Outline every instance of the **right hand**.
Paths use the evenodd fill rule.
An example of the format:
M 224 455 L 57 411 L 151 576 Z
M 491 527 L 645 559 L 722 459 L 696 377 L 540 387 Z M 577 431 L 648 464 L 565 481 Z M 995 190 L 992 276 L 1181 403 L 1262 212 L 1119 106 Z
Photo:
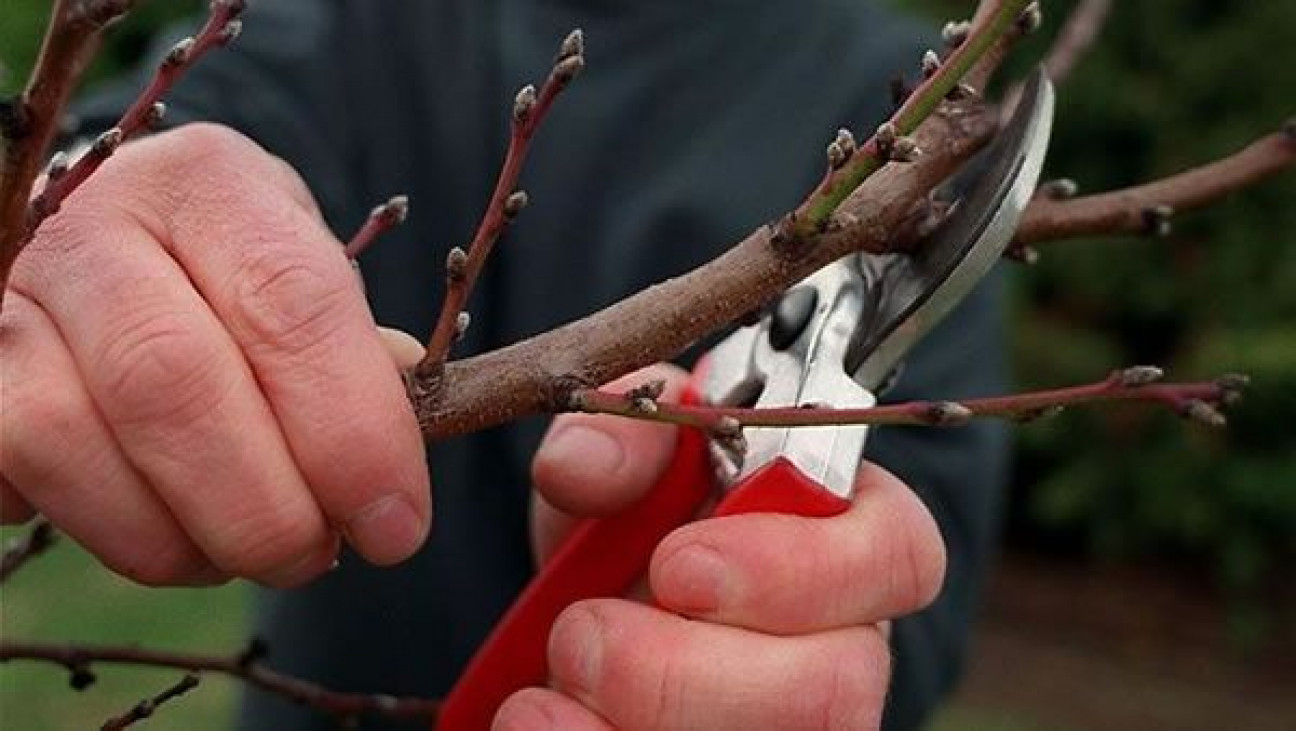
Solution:
M 149 585 L 209 584 L 240 576 L 281 588 L 302 584 L 334 565 L 341 538 L 372 563 L 389 564 L 405 559 L 424 541 L 430 521 L 429 483 L 421 436 L 393 359 L 401 359 L 375 326 L 355 276 L 302 181 L 287 165 L 236 133 L 214 125 L 191 125 L 126 146 L 46 221 L 15 267 L 0 315 L 0 361 L 3 365 L 3 407 L 0 411 L 0 516 L 6 524 L 22 522 L 38 511 L 118 573 Z

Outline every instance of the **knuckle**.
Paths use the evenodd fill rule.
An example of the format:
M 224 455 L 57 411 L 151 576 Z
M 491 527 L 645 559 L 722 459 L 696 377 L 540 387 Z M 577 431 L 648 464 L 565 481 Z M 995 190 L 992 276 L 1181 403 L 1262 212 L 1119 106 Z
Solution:
M 261 148 L 248 137 L 228 126 L 209 122 L 195 122 L 180 126 L 156 137 L 159 144 L 178 151 L 177 162 L 187 163 L 178 167 L 176 173 L 186 169 L 193 170 L 196 156 L 203 163 L 215 160 L 235 160 L 244 158 L 250 153 L 261 153 Z
M 142 309 L 118 319 L 116 329 L 106 334 L 93 369 L 102 375 L 102 394 L 112 418 L 128 423 L 142 423 L 196 418 L 207 412 L 222 394 L 215 386 L 219 381 L 219 359 L 212 346 L 197 335 L 187 317 L 158 307 Z
M 245 331 L 250 348 L 267 348 L 299 354 L 309 353 L 332 336 L 338 321 L 356 292 L 351 273 L 326 257 L 299 252 L 261 250 L 249 255 L 236 278 L 236 301 L 240 306 L 239 326 Z

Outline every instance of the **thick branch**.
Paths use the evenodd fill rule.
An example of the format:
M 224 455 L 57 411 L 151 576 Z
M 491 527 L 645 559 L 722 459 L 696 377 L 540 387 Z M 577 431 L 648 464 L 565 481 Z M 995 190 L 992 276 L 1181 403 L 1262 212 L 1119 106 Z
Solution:
M 1109 234 L 1153 234 L 1167 212 L 1176 212 L 1201 207 L 1292 167 L 1296 160 L 1296 130 L 1290 122 L 1287 129 L 1261 139 L 1229 157 L 1165 179 L 1136 187 L 1067 200 L 1039 197 L 1028 207 L 1013 245 L 1020 247 L 1046 241 Z
M 30 660 L 62 665 L 84 684 L 94 681 L 88 667 L 96 663 L 136 665 L 160 668 L 172 668 L 190 672 L 213 672 L 233 677 L 298 704 L 305 705 L 341 718 L 352 718 L 369 712 L 391 718 L 434 720 L 441 704 L 434 700 L 384 695 L 349 694 L 332 691 L 310 682 L 270 670 L 257 662 L 254 654 L 242 653 L 233 657 L 220 657 L 145 650 L 137 648 L 65 646 L 28 642 L 7 642 L 0 642 L 0 662 L 15 660 Z

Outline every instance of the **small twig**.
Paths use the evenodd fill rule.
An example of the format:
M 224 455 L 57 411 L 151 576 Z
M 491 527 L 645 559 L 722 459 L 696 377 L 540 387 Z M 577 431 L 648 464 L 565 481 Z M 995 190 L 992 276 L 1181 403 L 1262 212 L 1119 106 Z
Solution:
M 347 257 L 354 260 L 370 247 L 378 237 L 407 220 L 409 209 L 409 200 L 407 196 L 400 195 L 391 198 L 384 204 L 374 208 L 361 228 L 346 245 L 344 250 Z
M 1059 199 L 1043 196 L 1037 197 L 1027 209 L 1014 241 L 1015 248 L 1041 242 L 1097 235 L 1122 234 L 1164 234 L 1169 214 L 1204 206 L 1292 167 L 1296 162 L 1296 129 L 1290 121 L 1284 130 L 1260 139 L 1233 155 L 1165 179 L 1126 189 L 1069 199 Z
M 304 705 L 343 719 L 351 719 L 369 713 L 386 717 L 434 721 L 439 711 L 440 702 L 436 700 L 375 694 L 355 694 L 336 692 L 305 680 L 273 671 L 260 664 L 256 653 L 241 652 L 231 657 L 209 656 L 147 650 L 130 647 L 63 646 L 30 642 L 6 642 L 0 642 L 0 661 L 25 660 L 57 664 L 67 668 L 83 685 L 94 680 L 88 669 L 93 663 L 119 664 L 177 669 L 192 673 L 211 672 L 233 677 L 298 704 Z
M 5 581 L 32 558 L 49 549 L 54 543 L 57 535 L 52 525 L 44 519 L 39 519 L 28 531 L 25 535 L 10 542 L 0 560 L 0 584 Z
M 151 698 L 142 700 L 125 714 L 109 720 L 101 726 L 101 731 L 118 731 L 133 725 L 137 722 L 151 717 L 160 706 L 184 694 L 198 686 L 199 682 L 198 676 L 191 673 L 186 675 L 178 682 L 161 693 Z
M 453 343 L 462 335 L 466 320 L 465 308 L 482 269 L 500 235 L 527 203 L 527 196 L 517 185 L 534 136 L 557 97 L 585 67 L 583 33 L 578 29 L 571 32 L 561 44 L 552 69 L 539 91 L 529 84 L 517 93 L 514 103 L 509 144 L 497 182 L 479 226 L 466 251 L 455 248 L 447 259 L 447 290 L 437 322 L 430 337 L 425 358 L 416 368 L 419 373 L 435 374 L 444 366 Z
M 746 428 L 775 427 L 779 428 L 839 425 L 897 425 L 950 426 L 962 424 L 973 418 L 991 417 L 1025 421 L 1075 405 L 1120 401 L 1133 401 L 1165 405 L 1182 416 L 1214 426 L 1223 426 L 1224 418 L 1217 408 L 1234 404 L 1247 384 L 1245 376 L 1227 375 L 1212 382 L 1160 383 L 1161 369 L 1144 366 L 1114 371 L 1108 378 L 1092 384 L 1004 396 L 957 401 L 917 401 L 858 409 L 809 408 L 805 407 L 743 408 L 679 405 L 652 400 L 649 406 L 642 395 L 588 389 L 575 392 L 568 407 L 572 410 L 692 426 L 713 433 L 730 434 L 735 426 Z
M 212 0 L 207 21 L 196 36 L 184 39 L 175 45 L 159 65 L 152 80 L 112 128 L 100 135 L 89 149 L 71 164 L 57 158 L 52 164 L 45 186 L 29 205 L 26 225 L 25 240 L 29 240 L 43 221 L 58 211 L 65 199 L 89 178 L 125 142 L 159 124 L 166 112 L 161 99 L 194 63 L 212 49 L 226 45 L 234 40 L 242 30 L 239 17 L 246 7 L 246 0 Z
M 978 19 L 949 55 L 936 67 L 929 68 L 926 77 L 888 121 L 882 124 L 871 138 L 845 159 L 838 162 L 831 152 L 828 170 L 820 184 L 784 223 L 784 235 L 794 240 L 804 239 L 822 231 L 841 202 L 864 181 L 889 161 L 910 161 L 920 152 L 909 137 L 956 88 L 963 78 L 1006 34 L 1029 4 L 1028 0 L 1001 0 L 983 4 L 984 13 L 978 12 Z
M 1071 13 L 1055 40 L 1044 61 L 1044 67 L 1051 80 L 1058 85 L 1064 82 L 1080 59 L 1092 45 L 1102 28 L 1108 16 L 1112 4 L 1110 0 L 1082 0 Z

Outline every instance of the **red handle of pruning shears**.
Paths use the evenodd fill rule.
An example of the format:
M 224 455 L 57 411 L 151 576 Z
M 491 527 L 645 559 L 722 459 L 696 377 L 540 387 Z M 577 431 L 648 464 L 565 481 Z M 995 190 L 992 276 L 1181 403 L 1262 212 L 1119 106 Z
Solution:
M 547 682 L 547 648 L 549 633 L 558 615 L 571 604 L 582 599 L 624 595 L 645 572 L 656 546 L 667 534 L 695 517 L 713 491 L 715 479 L 706 436 L 694 428 L 680 428 L 674 460 L 651 491 L 631 507 L 615 516 L 585 521 L 566 540 L 510 608 L 470 662 L 442 706 L 436 728 L 442 731 L 488 730 L 498 708 L 511 693 Z M 717 516 L 759 512 L 774 512 L 825 518 L 845 511 L 851 504 L 823 488 L 785 459 L 778 459 L 754 472 L 731 490 L 713 512 Z M 689 388 L 683 401 L 697 403 L 697 393 Z

